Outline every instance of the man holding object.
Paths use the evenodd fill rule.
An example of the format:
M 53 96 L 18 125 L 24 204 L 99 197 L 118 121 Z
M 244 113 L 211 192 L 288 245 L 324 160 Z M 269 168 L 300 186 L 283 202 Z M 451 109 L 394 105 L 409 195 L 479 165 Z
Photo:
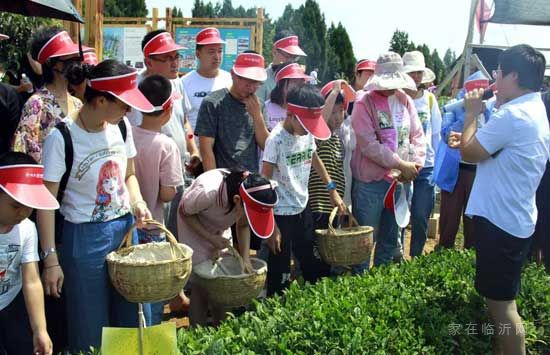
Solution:
M 528 45 L 516 45 L 500 54 L 498 69 L 493 72 L 498 92 L 497 104 L 502 104 L 485 125 L 478 130 L 474 119 L 483 109 L 482 97 L 484 89 L 477 89 L 465 94 L 466 117 L 462 137 L 454 137 L 459 142 L 462 156 L 465 161 L 479 164 L 466 211 L 473 218 L 476 247 L 476 267 L 475 288 L 485 298 L 493 325 L 510 325 L 509 332 L 497 335 L 494 354 L 525 354 L 525 333 L 521 319 L 518 313 L 515 300 L 520 288 L 521 268 L 528 254 L 537 216 L 535 194 L 549 158 L 550 133 L 544 105 L 539 92 L 542 82 L 546 63 L 542 54 Z

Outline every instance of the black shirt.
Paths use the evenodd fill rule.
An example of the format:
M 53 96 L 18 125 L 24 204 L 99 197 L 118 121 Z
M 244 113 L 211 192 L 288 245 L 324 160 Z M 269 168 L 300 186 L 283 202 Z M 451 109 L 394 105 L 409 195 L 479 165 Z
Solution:
M 14 134 L 20 120 L 22 107 L 19 96 L 15 89 L 7 85 L 0 83 L 0 154 L 10 150 L 10 145 Z

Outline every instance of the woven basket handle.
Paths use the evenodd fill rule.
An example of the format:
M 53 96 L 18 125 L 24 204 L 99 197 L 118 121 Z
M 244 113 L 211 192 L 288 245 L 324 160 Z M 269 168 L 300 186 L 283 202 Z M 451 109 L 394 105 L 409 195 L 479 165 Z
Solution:
M 329 217 L 328 225 L 328 229 L 331 234 L 335 234 L 337 232 L 336 231 L 333 226 L 333 222 L 338 210 L 338 207 L 334 207 Z M 359 225 L 359 224 L 352 214 L 348 207 L 346 206 L 347 213 L 349 217 L 349 221 L 348 228 L 360 226 Z
M 172 246 L 171 250 L 173 259 L 176 259 L 174 248 L 178 246 L 177 240 L 171 232 L 161 223 L 155 220 L 151 219 L 145 220 L 145 224 L 149 225 L 153 225 L 157 227 L 161 230 L 166 234 L 167 240 Z M 125 247 L 130 247 L 132 244 L 132 235 L 133 231 L 138 227 L 136 222 L 129 230 L 126 234 L 120 245 L 117 250 L 119 250 Z

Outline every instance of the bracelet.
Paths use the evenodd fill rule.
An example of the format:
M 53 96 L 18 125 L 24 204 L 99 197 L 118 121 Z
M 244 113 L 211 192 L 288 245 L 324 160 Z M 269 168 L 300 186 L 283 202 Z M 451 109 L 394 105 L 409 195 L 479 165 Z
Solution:
M 55 264 L 55 265 L 46 266 L 43 268 L 44 270 L 47 269 L 59 266 L 60 268 L 60 265 L 59 264 Z
M 337 187 L 335 182 L 334 181 L 330 181 L 326 186 L 327 190 L 331 191 L 336 189 L 336 187 Z

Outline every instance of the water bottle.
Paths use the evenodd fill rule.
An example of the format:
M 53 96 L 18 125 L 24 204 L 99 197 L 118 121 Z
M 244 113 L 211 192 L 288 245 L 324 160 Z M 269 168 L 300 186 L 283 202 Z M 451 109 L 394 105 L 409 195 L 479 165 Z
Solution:
M 27 91 L 27 93 L 31 94 L 35 91 L 34 90 L 32 86 L 32 83 L 25 73 L 23 73 L 22 76 L 21 82 L 24 84 L 31 84 L 31 86 Z

